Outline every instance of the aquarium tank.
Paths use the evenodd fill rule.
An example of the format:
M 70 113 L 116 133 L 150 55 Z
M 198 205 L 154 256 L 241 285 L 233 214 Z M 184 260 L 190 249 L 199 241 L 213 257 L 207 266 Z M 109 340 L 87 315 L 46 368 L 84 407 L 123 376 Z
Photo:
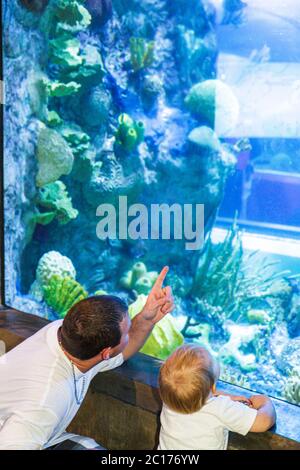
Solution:
M 169 266 L 168 282 L 173 289 L 177 309 L 155 327 L 142 352 L 163 360 L 184 341 L 205 345 L 222 364 L 222 380 L 297 404 L 300 400 L 300 50 L 300 2 L 294 0 L 2 0 L 4 85 L 4 207 L 5 305 L 52 320 L 63 318 L 71 306 L 90 295 L 115 294 L 127 300 L 131 318 L 141 309 L 158 273 L 165 264 Z M 180 214 L 181 207 L 196 207 L 203 227 L 200 243 L 193 243 L 178 234 L 182 228 Z M 169 225 L 153 227 L 145 215 L 150 206 L 169 208 Z M 190 217 L 190 235 L 194 220 Z

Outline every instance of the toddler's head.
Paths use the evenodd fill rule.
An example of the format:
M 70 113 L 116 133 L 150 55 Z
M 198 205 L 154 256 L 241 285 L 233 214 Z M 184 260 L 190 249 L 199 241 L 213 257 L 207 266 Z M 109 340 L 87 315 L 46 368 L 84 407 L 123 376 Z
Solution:
M 163 402 L 172 410 L 180 413 L 189 414 L 197 411 L 203 406 L 213 390 L 219 375 L 219 366 L 210 353 L 203 347 L 192 345 L 184 345 L 176 350 L 166 361 L 161 367 L 159 379 L 160 394 Z

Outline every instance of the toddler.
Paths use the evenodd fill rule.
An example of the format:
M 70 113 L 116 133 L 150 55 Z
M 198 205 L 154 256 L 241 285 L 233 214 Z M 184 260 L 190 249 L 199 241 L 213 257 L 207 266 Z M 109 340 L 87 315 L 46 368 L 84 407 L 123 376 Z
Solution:
M 184 345 L 176 350 L 161 367 L 159 381 L 160 393 L 163 403 L 163 408 L 161 414 L 161 427 L 159 443 L 159 450 L 223 450 L 227 449 L 229 430 L 244 435 L 250 432 L 265 432 L 275 423 L 275 410 L 271 401 L 268 397 L 260 395 L 252 395 L 249 400 L 245 397 L 229 395 L 216 391 L 216 383 L 219 377 L 219 365 L 205 348 L 192 345 Z

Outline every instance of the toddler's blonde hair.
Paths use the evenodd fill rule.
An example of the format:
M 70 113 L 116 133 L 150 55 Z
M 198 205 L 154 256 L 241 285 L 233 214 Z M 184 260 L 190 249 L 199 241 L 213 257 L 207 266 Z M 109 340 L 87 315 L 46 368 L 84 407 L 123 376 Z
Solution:
M 188 414 L 198 411 L 205 403 L 217 379 L 216 369 L 214 360 L 210 353 L 204 348 L 196 345 L 184 345 L 176 350 L 165 362 L 160 369 L 159 380 L 160 395 L 163 402 L 172 410 L 181 413 Z

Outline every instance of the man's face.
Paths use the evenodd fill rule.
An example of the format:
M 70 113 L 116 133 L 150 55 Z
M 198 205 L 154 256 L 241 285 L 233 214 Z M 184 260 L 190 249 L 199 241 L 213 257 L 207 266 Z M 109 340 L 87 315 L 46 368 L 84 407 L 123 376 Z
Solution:
M 129 316 L 128 313 L 127 313 L 120 324 L 121 335 L 121 339 L 119 344 L 115 347 L 111 349 L 110 353 L 110 357 L 114 357 L 123 352 L 128 343 L 129 339 L 129 335 L 128 335 L 131 324 L 131 321 Z

